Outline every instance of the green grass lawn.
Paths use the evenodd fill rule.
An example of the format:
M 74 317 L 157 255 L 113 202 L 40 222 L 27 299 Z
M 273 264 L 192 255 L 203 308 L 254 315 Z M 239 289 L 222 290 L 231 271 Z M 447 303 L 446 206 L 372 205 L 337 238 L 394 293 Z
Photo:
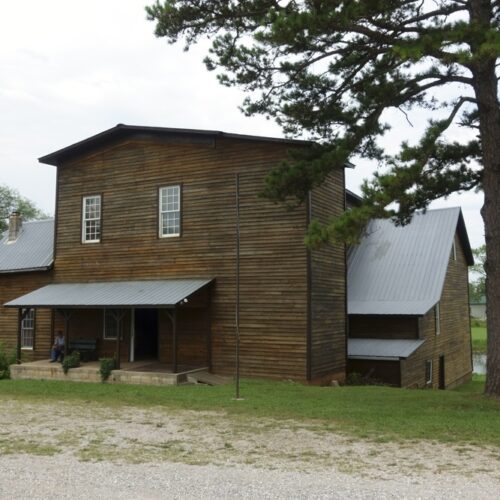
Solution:
M 10 399 L 50 402 L 64 401 L 76 405 L 92 402 L 113 407 L 119 412 L 120 407 L 131 406 L 144 408 L 154 406 L 174 410 L 182 409 L 223 411 L 231 418 L 248 418 L 271 417 L 277 419 L 291 419 L 299 423 L 306 421 L 318 425 L 321 430 L 340 432 L 354 436 L 382 441 L 428 439 L 444 442 L 486 444 L 500 447 L 500 401 L 483 397 L 484 377 L 476 376 L 473 381 L 457 390 L 446 391 L 430 390 L 410 390 L 371 386 L 361 387 L 312 387 L 290 382 L 278 382 L 258 380 L 243 380 L 241 386 L 242 401 L 233 401 L 234 389 L 232 385 L 214 387 L 198 386 L 160 387 L 32 381 L 0 381 L 0 401 Z
M 482 326 L 474 326 L 471 328 L 472 340 L 472 346 L 473 352 L 484 353 L 486 352 L 487 332 L 486 327 Z

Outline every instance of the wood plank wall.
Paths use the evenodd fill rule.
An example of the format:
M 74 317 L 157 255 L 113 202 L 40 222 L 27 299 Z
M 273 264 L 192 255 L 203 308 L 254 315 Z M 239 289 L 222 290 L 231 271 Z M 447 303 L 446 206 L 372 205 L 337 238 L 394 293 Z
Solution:
M 345 245 L 341 244 L 325 245 L 320 248 L 311 250 L 311 380 L 334 378 L 338 380 L 344 380 L 346 371 L 346 287 Z M 324 184 L 313 191 L 311 199 L 311 217 L 322 223 L 327 223 L 332 217 L 341 215 L 344 211 L 345 188 L 344 169 L 338 169 L 331 173 Z
M 212 299 L 212 359 L 214 372 L 230 374 L 234 372 L 235 331 L 235 172 L 241 172 L 241 371 L 243 375 L 305 379 L 306 375 L 306 250 L 303 244 L 306 218 L 305 206 L 291 212 L 259 197 L 264 175 L 286 155 L 287 144 L 229 140 L 199 141 L 195 144 L 137 139 L 125 141 L 64 164 L 59 169 L 57 247 L 54 282 L 81 282 L 196 277 L 215 278 Z M 158 239 L 158 187 L 182 184 L 182 237 Z M 81 244 L 81 196 L 102 193 L 103 226 L 101 244 Z
M 349 315 L 349 337 L 354 338 L 363 338 L 402 339 L 419 339 L 418 322 L 418 318 L 414 316 L 370 315 Z
M 422 329 L 425 340 L 425 344 L 418 349 L 414 355 L 402 362 L 402 386 L 425 387 L 425 364 L 427 360 L 432 360 L 433 369 L 432 386 L 437 388 L 439 383 L 439 357 L 444 354 L 445 360 L 445 386 L 451 388 L 471 377 L 472 369 L 470 327 L 468 299 L 468 270 L 464 253 L 458 235 L 455 235 L 455 241 L 457 260 L 454 260 L 451 252 L 440 304 L 441 333 L 436 336 L 435 323 L 435 313 L 433 308 L 423 319 Z
M 8 351 L 14 350 L 17 345 L 18 323 L 18 309 L 7 308 L 1 307 L 3 304 L 43 286 L 44 286 L 52 281 L 52 271 L 5 274 L 0 275 L 0 340 L 6 347 Z M 22 361 L 32 361 L 42 359 L 48 359 L 50 354 L 51 342 L 52 312 L 46 309 L 40 309 L 36 311 L 34 350 L 22 349 Z

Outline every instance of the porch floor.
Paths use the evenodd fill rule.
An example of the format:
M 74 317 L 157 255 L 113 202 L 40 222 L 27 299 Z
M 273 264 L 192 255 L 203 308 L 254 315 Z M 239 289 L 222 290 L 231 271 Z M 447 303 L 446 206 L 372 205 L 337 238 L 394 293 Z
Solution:
M 148 385 L 179 385 L 193 380 L 197 373 L 208 373 L 208 368 L 204 367 L 195 368 L 186 366 L 180 366 L 180 372 L 173 373 L 171 365 L 152 360 L 153 361 L 121 362 L 121 369 L 112 371 L 107 383 L 114 383 Z M 99 370 L 100 365 L 98 361 L 84 362 L 77 368 L 71 368 L 65 375 L 60 363 L 52 363 L 47 359 L 11 366 L 11 379 L 49 380 L 66 380 L 84 382 L 101 382 Z

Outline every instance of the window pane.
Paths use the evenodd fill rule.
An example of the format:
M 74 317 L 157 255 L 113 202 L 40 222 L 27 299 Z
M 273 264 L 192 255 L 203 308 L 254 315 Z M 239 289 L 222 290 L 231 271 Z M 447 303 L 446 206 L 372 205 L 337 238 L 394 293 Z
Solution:
M 83 241 L 100 241 L 101 214 L 101 197 L 99 196 L 84 197 L 83 233 Z
M 168 186 L 160 189 L 160 236 L 176 236 L 180 234 L 180 186 Z
M 104 334 L 104 339 L 116 339 L 117 335 L 117 322 L 111 310 L 105 310 L 104 315 L 105 315 Z
M 23 320 L 21 326 L 21 348 L 33 348 L 34 344 L 34 332 L 35 316 L 35 312 L 32 308 Z

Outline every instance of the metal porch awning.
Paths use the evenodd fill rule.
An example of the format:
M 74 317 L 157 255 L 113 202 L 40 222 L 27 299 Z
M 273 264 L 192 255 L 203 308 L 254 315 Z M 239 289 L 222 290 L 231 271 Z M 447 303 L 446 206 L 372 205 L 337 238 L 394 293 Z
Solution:
M 148 308 L 173 308 L 194 293 L 210 283 L 213 279 L 173 279 L 169 280 L 133 281 L 111 282 L 51 284 L 43 287 L 4 304 L 5 307 L 18 308 L 56 308 L 60 309 L 97 308 L 129 308 L 133 307 Z
M 348 338 L 348 359 L 380 360 L 393 361 L 407 358 L 412 354 L 424 343 L 423 339 L 418 340 L 404 339 L 383 339 L 361 338 Z

